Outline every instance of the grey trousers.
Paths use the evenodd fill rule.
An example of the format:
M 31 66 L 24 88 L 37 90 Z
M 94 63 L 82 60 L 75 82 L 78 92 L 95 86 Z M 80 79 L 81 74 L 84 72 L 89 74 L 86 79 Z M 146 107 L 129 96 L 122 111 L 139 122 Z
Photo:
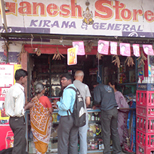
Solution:
M 24 116 L 20 117 L 10 117 L 9 123 L 12 130 L 14 134 L 14 145 L 13 149 L 12 154 L 25 154 L 26 152 L 26 137 L 25 139 L 26 128 Z
M 116 107 L 113 108 L 113 109 L 105 111 L 101 111 L 101 121 L 102 133 L 104 145 L 104 149 L 103 154 L 111 154 L 110 147 L 110 134 L 112 139 L 113 145 L 113 154 L 117 154 L 121 153 L 122 150 L 121 149 L 119 136 L 117 126 L 118 128 L 117 119 L 118 115 L 118 111 Z
M 60 119 L 58 129 L 58 154 L 78 154 L 78 132 L 79 128 L 74 126 L 73 121 L 73 117 L 71 116 L 61 116 Z

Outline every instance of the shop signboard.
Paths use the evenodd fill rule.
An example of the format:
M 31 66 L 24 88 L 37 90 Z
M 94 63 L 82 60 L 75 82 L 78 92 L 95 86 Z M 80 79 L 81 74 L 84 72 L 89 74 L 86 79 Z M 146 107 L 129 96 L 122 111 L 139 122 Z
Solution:
M 22 68 L 21 64 L 14 64 L 14 75 L 16 71 L 17 70 Z M 16 82 L 14 78 L 14 84 Z
M 21 65 L 19 64 L 13 64 L 15 65 L 9 64 L 4 64 L 0 65 L 0 138 L 1 136 L 0 143 L 0 150 L 9 148 L 13 147 L 14 139 L 14 135 L 9 125 L 9 117 L 5 114 L 5 110 L 4 106 L 5 96 L 8 90 L 15 82 L 14 77 L 14 73 L 15 75 L 16 70 L 21 68 Z
M 118 0 L 114 1 L 110 0 L 73 0 L 48 0 L 44 1 L 40 0 L 27 0 L 23 1 L 17 0 L 5 0 L 5 5 L 7 9 L 6 16 L 8 28 L 9 33 L 15 32 L 16 33 L 40 33 L 51 34 L 84 35 L 99 35 L 114 36 L 143 37 L 154 38 L 154 9 L 152 4 L 154 4 L 154 0 L 147 0 L 143 1 L 139 0 L 134 0 L 133 2 L 129 0 Z M 5 29 L 1 26 L 0 31 L 2 33 L 6 33 Z M 0 21 L 0 26 L 2 25 L 2 21 Z
M 8 123 L 6 124 L 0 125 L 0 138 L 1 136 L 0 143 L 0 150 L 1 150 L 13 147 L 14 139 L 14 135 Z
M 5 65 L 0 65 L 0 87 L 11 87 L 14 83 L 14 65 L 5 64 L 7 65 L 3 64 Z

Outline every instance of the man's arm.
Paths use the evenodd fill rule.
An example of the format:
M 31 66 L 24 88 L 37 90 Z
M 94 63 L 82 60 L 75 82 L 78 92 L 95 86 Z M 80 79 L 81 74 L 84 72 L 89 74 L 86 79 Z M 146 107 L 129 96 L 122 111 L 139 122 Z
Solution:
M 65 91 L 64 89 L 62 101 L 58 101 L 57 104 L 60 110 L 62 110 L 66 111 L 70 109 L 71 102 L 72 100 L 71 95 L 72 97 L 70 89 L 66 89 Z
M 94 88 L 94 104 L 98 105 L 99 103 L 100 105 L 101 99 L 101 93 L 99 87 L 98 86 Z
M 30 102 L 26 104 L 24 108 L 24 110 L 31 109 L 29 108 L 33 107 L 34 103 L 32 103 Z
M 86 101 L 86 107 L 88 107 L 89 106 L 91 102 L 90 98 L 91 96 L 90 91 L 88 86 L 86 84 L 85 90 L 86 88 L 86 98 L 85 103 Z
M 19 93 L 18 95 L 14 96 L 13 95 L 14 101 L 15 109 L 14 113 L 15 111 L 15 116 L 19 116 L 24 115 L 24 106 L 23 105 L 25 104 L 24 100 L 25 102 L 24 98 L 25 100 L 24 95 L 24 93 Z
M 89 106 L 91 101 L 90 98 L 91 97 L 86 97 L 86 107 L 88 107 Z
M 101 92 L 98 86 L 94 88 L 94 104 L 93 109 L 97 109 L 95 108 L 100 106 L 101 98 Z

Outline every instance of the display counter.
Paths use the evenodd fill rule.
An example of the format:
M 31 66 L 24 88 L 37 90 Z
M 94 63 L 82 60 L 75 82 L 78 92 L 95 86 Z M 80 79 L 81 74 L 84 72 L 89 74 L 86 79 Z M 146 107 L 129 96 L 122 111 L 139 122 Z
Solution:
M 97 109 L 94 110 L 90 108 L 88 109 L 89 121 L 89 127 L 87 133 L 88 151 L 88 153 L 92 153 L 103 152 L 104 146 L 102 140 L 101 133 L 100 116 L 100 111 L 101 110 Z M 53 113 L 53 120 L 52 124 L 51 137 L 49 145 L 48 152 L 57 152 L 57 146 L 58 142 L 57 131 L 59 120 L 58 110 L 54 110 Z M 26 151 L 30 153 L 35 153 L 35 149 L 32 137 L 32 134 L 30 130 L 31 129 L 30 124 L 30 117 L 29 115 L 30 113 L 28 109 L 25 114 L 26 128 L 26 134 L 27 146 Z
M 96 109 L 94 110 L 90 108 L 88 108 L 87 111 L 88 111 L 89 119 L 89 125 L 87 133 L 87 137 L 88 153 L 98 153 L 103 152 L 104 146 L 102 138 L 101 130 L 100 113 L 100 109 Z M 48 152 L 51 152 L 56 153 L 58 149 L 57 148 L 58 141 L 57 132 L 60 116 L 58 114 L 58 110 L 54 110 L 52 115 L 53 117 L 52 128 L 51 133 L 50 144 L 49 142 Z M 30 124 L 30 119 L 29 115 L 30 113 L 28 109 L 25 114 L 26 124 L 26 132 L 27 146 L 26 151 L 30 153 L 35 153 L 35 147 L 33 141 Z M 128 109 L 131 110 L 135 110 L 135 108 L 120 108 L 120 110 L 124 110 Z M 79 145 L 78 143 L 78 146 L 80 149 Z M 111 145 L 111 149 L 112 151 L 112 147 Z

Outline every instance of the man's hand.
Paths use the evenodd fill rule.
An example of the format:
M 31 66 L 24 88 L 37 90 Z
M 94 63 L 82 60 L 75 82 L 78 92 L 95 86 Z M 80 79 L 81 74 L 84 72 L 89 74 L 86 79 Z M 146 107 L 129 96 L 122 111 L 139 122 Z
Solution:
M 96 108 L 96 106 L 93 106 L 92 109 L 95 110 Z
M 31 109 L 29 108 L 33 107 L 34 104 L 30 102 L 26 104 L 24 108 L 24 110 Z
M 53 109 L 57 109 L 58 108 L 57 104 L 58 100 L 54 100 L 52 103 L 52 107 Z

